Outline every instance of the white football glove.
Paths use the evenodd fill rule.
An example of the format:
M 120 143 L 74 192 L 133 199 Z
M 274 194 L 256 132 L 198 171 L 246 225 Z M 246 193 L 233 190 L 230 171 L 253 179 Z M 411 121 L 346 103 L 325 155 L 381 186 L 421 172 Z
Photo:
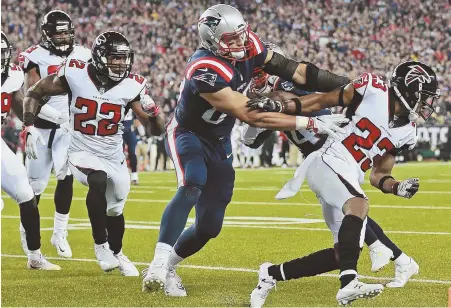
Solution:
M 349 122 L 348 118 L 341 114 L 333 114 L 331 115 L 327 115 L 315 117 L 310 117 L 306 129 L 311 131 L 317 134 L 326 134 L 330 136 L 334 139 L 338 139 L 339 137 L 337 133 L 345 133 L 345 129 L 338 126 Z
M 23 132 L 25 135 L 25 152 L 29 160 L 30 159 L 36 159 L 38 158 L 37 151 L 37 142 L 39 142 L 43 145 L 45 146 L 46 144 L 40 132 L 33 126 L 26 126 Z
M 409 199 L 411 198 L 418 192 L 419 188 L 419 179 L 417 178 L 411 178 L 404 181 L 395 183 L 392 189 L 393 189 L 393 194 L 402 197 Z
M 148 94 L 141 94 L 140 97 L 140 102 L 143 110 L 151 117 L 156 117 L 158 116 L 160 112 L 160 108 Z

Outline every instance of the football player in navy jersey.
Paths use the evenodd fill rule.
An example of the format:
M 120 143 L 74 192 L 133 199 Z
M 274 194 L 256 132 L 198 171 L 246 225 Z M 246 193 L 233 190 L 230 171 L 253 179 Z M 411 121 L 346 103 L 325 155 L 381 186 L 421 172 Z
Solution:
M 280 112 L 265 113 L 264 117 L 254 116 L 260 111 L 252 111 L 247 108 L 248 98 L 243 94 L 252 78 L 254 69 L 260 67 L 266 72 L 302 86 L 306 90 L 326 92 L 348 83 L 349 79 L 320 69 L 313 64 L 305 62 L 300 63 L 267 49 L 256 34 L 252 32 L 241 14 L 236 8 L 223 4 L 209 7 L 201 16 L 198 22 L 198 28 L 201 45 L 188 60 L 174 117 L 168 123 L 166 133 L 166 148 L 175 166 L 178 184 L 178 190 L 167 206 L 162 217 L 158 242 L 156 246 L 154 258 L 143 278 L 143 290 L 155 291 L 164 288 L 166 294 L 172 296 L 186 296 L 186 292 L 175 270 L 176 265 L 186 258 L 196 253 L 211 239 L 218 235 L 222 227 L 225 210 L 232 197 L 235 175 L 232 165 L 232 153 L 230 135 L 236 119 L 254 126 L 285 131 L 305 129 L 318 133 L 332 134 L 342 130 L 338 125 L 346 121 L 343 116 L 335 115 L 316 117 L 291 116 Z M 194 205 L 196 209 L 196 222 L 184 231 L 188 216 Z

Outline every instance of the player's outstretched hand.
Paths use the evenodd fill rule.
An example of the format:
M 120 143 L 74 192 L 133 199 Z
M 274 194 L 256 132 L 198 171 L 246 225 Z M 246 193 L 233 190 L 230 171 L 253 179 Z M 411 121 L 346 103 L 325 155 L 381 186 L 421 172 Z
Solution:
M 247 106 L 250 110 L 260 110 L 268 112 L 282 112 L 284 111 L 284 107 L 283 103 L 272 99 L 261 95 L 256 93 L 257 97 L 253 98 L 248 101 Z
M 30 159 L 36 159 L 38 158 L 37 151 L 37 142 L 39 142 L 43 145 L 47 145 L 46 144 L 40 132 L 33 126 L 26 126 L 23 132 L 25 135 L 26 144 L 25 145 L 25 152 L 29 160 Z
M 160 112 L 160 108 L 148 94 L 141 94 L 140 99 L 141 105 L 143 110 L 151 117 L 156 117 L 158 116 Z
M 411 198 L 418 192 L 419 188 L 419 179 L 417 178 L 411 178 L 404 181 L 395 183 L 393 187 L 393 192 L 395 195 L 410 199 Z
M 310 117 L 307 129 L 310 130 L 316 134 L 326 134 L 330 136 L 335 139 L 338 139 L 338 133 L 345 133 L 345 129 L 340 127 L 341 124 L 348 123 L 350 120 L 341 114 L 333 114 L 331 115 L 327 115 L 315 117 Z

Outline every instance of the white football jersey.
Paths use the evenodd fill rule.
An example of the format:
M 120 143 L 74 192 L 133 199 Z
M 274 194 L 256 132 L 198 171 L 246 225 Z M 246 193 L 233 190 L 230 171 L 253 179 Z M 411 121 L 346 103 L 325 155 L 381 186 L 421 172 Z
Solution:
M 72 139 L 69 151 L 87 151 L 95 154 L 100 157 L 112 157 L 116 154 L 123 153 L 123 141 L 122 137 L 123 131 L 123 123 L 127 105 L 140 95 L 145 93 L 147 80 L 143 77 L 139 75 L 133 74 L 123 80 L 118 84 L 105 92 L 97 88 L 89 75 L 88 70 L 89 64 L 83 61 L 76 59 L 68 59 L 58 72 L 58 76 L 64 76 L 70 88 L 71 92 L 70 113 L 71 115 L 70 120 Z
M 388 152 L 393 153 L 401 149 L 412 149 L 415 145 L 417 140 L 415 123 L 409 122 L 403 126 L 395 127 L 394 122 L 390 120 L 389 94 L 388 87 L 379 76 L 368 73 L 364 73 L 352 83 L 357 92 L 363 96 L 361 103 L 356 106 L 349 106 L 348 109 L 356 110 L 349 124 L 345 127 L 346 133 L 340 135 L 340 140 L 334 140 L 330 137 L 321 150 L 324 151 L 323 159 L 337 174 L 349 174 L 349 172 L 356 172 L 359 176 L 359 182 L 362 183 L 364 179 L 364 173 L 372 167 L 375 160 L 376 160 Z
M 8 76 L 4 83 L 1 86 L 1 120 L 3 121 L 9 113 L 11 108 L 13 94 L 21 88 L 24 82 L 24 74 L 20 67 L 14 64 L 10 64 L 10 67 L 8 71 Z
M 19 64 L 25 72 L 34 65 L 38 65 L 38 71 L 40 75 L 41 79 L 46 77 L 51 74 L 56 73 L 58 68 L 66 58 L 55 55 L 45 48 L 40 45 L 33 45 L 19 55 Z M 68 113 L 69 111 L 68 95 L 59 95 L 57 96 L 52 96 L 48 102 L 47 102 L 50 106 L 63 113 Z M 75 58 L 84 61 L 88 61 L 91 57 L 91 50 L 79 45 L 74 45 L 73 51 L 71 53 L 67 58 Z

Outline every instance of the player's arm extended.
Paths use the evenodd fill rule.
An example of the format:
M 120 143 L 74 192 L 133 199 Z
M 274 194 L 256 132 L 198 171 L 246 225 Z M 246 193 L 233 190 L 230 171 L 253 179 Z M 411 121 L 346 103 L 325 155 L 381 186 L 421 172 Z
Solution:
M 371 185 L 375 187 L 380 189 L 383 193 L 390 193 L 402 197 L 411 199 L 410 198 L 418 192 L 419 188 L 419 178 L 412 178 L 402 181 L 396 181 L 391 174 L 393 167 L 395 164 L 395 156 L 387 152 L 382 158 L 375 162 L 370 177 L 370 181 Z
M 306 129 L 309 121 L 307 117 L 296 117 L 280 113 L 272 112 L 268 112 L 261 116 L 257 116 L 258 111 L 252 111 L 247 108 L 248 98 L 239 92 L 233 91 L 229 86 L 213 93 L 200 93 L 200 96 L 206 100 L 217 110 L 235 117 L 242 121 L 247 123 L 251 126 L 265 128 L 273 130 L 283 130 Z M 304 118 L 302 119 L 297 119 L 298 118 Z
M 164 132 L 164 120 L 163 115 L 159 111 L 159 107 L 157 106 L 154 107 L 154 111 L 150 111 L 146 112 L 143 108 L 141 100 L 136 100 L 131 103 L 131 108 L 143 126 L 146 128 L 150 135 L 159 136 Z
M 60 78 L 57 74 L 53 74 L 39 80 L 36 84 L 32 85 L 28 90 L 23 101 L 23 120 L 24 126 L 28 126 L 33 125 L 40 106 L 44 105 L 47 101 L 42 99 L 45 97 L 50 96 L 67 94 L 70 90 L 64 75 Z
M 320 69 L 312 63 L 306 62 L 297 62 L 269 49 L 265 60 L 263 70 L 271 75 L 275 75 L 287 80 L 292 81 L 297 84 L 303 89 L 308 91 L 327 92 L 349 83 L 350 81 L 347 77 L 339 76 L 326 70 Z
M 320 110 L 337 106 L 345 107 L 353 104 L 357 104 L 361 102 L 363 98 L 361 94 L 356 91 L 352 83 L 347 85 L 326 93 L 318 93 L 310 94 L 300 97 L 288 99 L 288 100 L 281 102 L 284 113 L 291 114 L 296 114 L 316 112 Z

